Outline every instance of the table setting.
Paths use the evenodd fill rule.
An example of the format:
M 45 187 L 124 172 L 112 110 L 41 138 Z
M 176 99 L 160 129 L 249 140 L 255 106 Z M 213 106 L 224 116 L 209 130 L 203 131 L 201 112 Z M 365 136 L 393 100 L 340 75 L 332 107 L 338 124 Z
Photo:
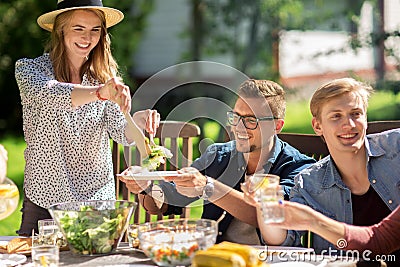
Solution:
M 203 219 L 178 218 L 174 219 L 160 220 L 138 224 L 130 224 L 130 219 L 138 203 L 124 200 L 92 200 L 60 203 L 48 207 L 53 220 L 42 220 L 38 222 L 39 235 L 32 233 L 32 237 L 0 236 L 0 267 L 18 266 L 33 267 L 80 266 L 110 266 L 125 267 L 134 266 L 139 267 L 152 266 L 175 267 L 187 266 L 198 267 L 222 267 L 226 266 L 239 267 L 287 267 L 291 266 L 302 267 L 314 267 L 386 266 L 381 264 L 359 265 L 356 259 L 341 257 L 332 257 L 317 255 L 312 248 L 272 246 L 253 246 L 227 242 L 215 244 L 218 231 L 218 221 Z M 264 203 L 263 210 L 263 219 L 267 222 L 284 220 L 284 214 L 277 211 L 271 203 L 283 198 L 277 177 L 265 174 L 254 177 L 252 190 L 257 191 L 259 199 Z M 156 180 L 167 174 L 171 176 L 180 175 L 175 172 L 147 172 L 142 174 L 124 175 L 128 178 L 147 179 Z M 127 238 L 130 242 L 124 242 Z

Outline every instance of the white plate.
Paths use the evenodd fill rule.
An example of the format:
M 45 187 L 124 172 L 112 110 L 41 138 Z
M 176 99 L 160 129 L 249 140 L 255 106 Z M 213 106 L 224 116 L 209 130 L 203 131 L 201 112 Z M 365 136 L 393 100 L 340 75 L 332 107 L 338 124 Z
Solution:
M 311 248 L 295 247 L 276 246 L 275 246 L 252 246 L 259 250 L 264 251 L 266 251 L 268 254 L 273 253 L 279 253 L 284 252 L 289 254 L 292 253 L 313 253 L 315 249 Z
M 151 171 L 153 172 L 138 173 L 134 173 L 130 175 L 117 174 L 118 177 L 121 177 L 127 180 L 162 180 L 164 176 L 165 177 L 178 177 L 179 175 L 177 171 Z
M 27 257 L 23 255 L 17 254 L 0 254 L 0 266 L 15 266 L 23 263 L 27 261 Z

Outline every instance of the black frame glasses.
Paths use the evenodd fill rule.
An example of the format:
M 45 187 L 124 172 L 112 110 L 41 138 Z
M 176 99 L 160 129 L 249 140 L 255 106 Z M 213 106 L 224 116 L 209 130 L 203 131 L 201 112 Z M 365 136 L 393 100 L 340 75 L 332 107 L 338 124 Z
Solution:
M 227 114 L 227 122 L 231 125 L 236 127 L 239 123 L 241 119 L 246 129 L 253 130 L 257 128 L 258 126 L 258 122 L 261 121 L 271 121 L 278 118 L 271 116 L 262 117 L 258 118 L 254 116 L 242 116 L 232 111 L 228 111 Z

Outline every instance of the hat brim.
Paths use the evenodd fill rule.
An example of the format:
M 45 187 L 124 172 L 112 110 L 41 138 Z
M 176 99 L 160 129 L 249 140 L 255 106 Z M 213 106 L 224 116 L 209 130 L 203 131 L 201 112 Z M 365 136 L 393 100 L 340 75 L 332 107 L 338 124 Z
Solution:
M 70 10 L 83 9 L 95 9 L 103 11 L 105 15 L 106 23 L 106 27 L 108 28 L 113 26 L 117 24 L 124 19 L 124 14 L 120 11 L 116 9 L 107 7 L 88 6 L 86 7 L 74 7 L 56 10 L 46 13 L 38 17 L 37 22 L 40 27 L 46 30 L 51 32 L 53 28 L 54 22 L 56 16 L 62 13 Z

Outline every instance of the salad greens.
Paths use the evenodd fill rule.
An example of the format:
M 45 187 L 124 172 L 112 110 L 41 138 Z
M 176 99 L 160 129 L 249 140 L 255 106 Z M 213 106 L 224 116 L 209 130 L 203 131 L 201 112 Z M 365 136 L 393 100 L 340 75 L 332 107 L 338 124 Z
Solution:
M 160 165 L 165 163 L 165 158 L 171 158 L 173 155 L 170 150 L 162 146 L 154 145 L 150 145 L 151 152 L 142 162 L 142 167 L 145 168 L 149 170 L 156 170 Z
M 63 217 L 59 221 L 62 228 L 71 247 L 77 252 L 81 254 L 88 255 L 104 253 L 109 253 L 118 242 L 118 239 L 121 233 L 124 222 L 124 209 L 106 210 L 96 210 L 91 206 L 82 206 L 80 211 L 69 211 L 65 212 Z

